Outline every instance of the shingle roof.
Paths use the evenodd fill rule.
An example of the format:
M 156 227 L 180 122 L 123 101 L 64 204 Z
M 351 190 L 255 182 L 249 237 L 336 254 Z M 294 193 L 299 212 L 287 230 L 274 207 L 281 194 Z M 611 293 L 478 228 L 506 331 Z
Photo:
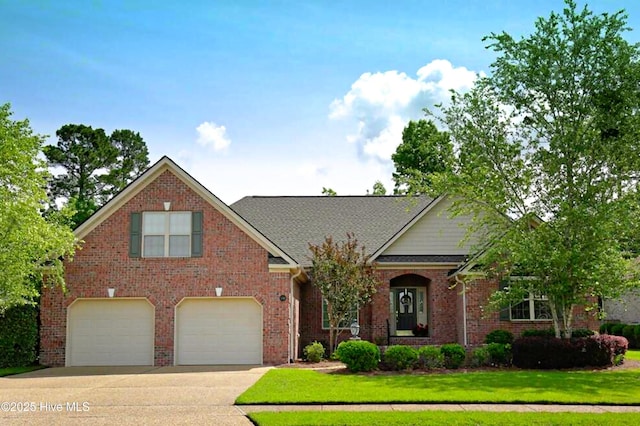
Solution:
M 338 240 L 345 239 L 347 233 L 352 232 L 370 255 L 379 249 L 434 200 L 423 196 L 409 200 L 403 196 L 284 196 L 280 197 L 248 196 L 229 206 L 298 263 L 306 266 L 311 264 L 308 243 L 319 244 L 329 235 Z

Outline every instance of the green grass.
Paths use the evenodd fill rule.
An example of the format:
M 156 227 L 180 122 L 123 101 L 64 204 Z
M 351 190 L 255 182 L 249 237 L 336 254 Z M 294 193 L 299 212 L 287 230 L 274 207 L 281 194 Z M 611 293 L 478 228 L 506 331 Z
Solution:
M 45 368 L 45 367 L 37 365 L 33 366 L 14 367 L 0 368 L 0 377 L 8 376 L 18 374 L 24 373 Z
M 411 412 L 330 412 L 326 411 L 318 412 L 284 412 L 278 413 L 266 412 L 249 414 L 250 419 L 259 426 L 304 425 L 423 425 L 541 425 L 583 425 L 606 424 L 607 426 L 640 424 L 640 413 L 606 413 L 598 414 L 584 413 L 504 412 L 457 412 L 435 411 Z
M 636 349 L 632 350 L 628 350 L 625 355 L 625 359 L 640 361 L 640 350 Z
M 570 404 L 640 404 L 640 370 L 635 369 L 612 371 L 500 371 L 441 374 L 391 375 L 328 374 L 304 369 L 272 369 L 237 399 L 236 404 L 245 404 L 386 403 L 543 403 Z

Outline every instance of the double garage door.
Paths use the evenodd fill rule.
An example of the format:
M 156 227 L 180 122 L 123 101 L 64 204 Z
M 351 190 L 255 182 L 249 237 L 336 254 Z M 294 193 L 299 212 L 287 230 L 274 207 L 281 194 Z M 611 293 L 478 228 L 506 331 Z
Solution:
M 154 351 L 155 309 L 146 299 L 79 299 L 68 308 L 67 365 L 77 366 L 153 365 Z M 253 298 L 214 298 L 186 298 L 177 305 L 175 312 L 175 350 L 176 364 L 183 365 L 248 364 L 262 364 L 262 308 Z

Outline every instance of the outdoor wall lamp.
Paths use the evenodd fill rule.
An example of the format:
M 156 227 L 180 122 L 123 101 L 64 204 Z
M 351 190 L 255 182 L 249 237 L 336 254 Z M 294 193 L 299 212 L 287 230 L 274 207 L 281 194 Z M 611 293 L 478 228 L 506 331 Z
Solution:
M 171 209 L 171 201 L 165 201 L 164 204 L 164 211 L 167 212 Z
M 354 340 L 359 340 L 360 338 L 358 336 L 360 329 L 360 327 L 357 321 L 354 321 L 350 326 L 350 331 L 352 335 L 351 339 Z
M 221 297 L 222 293 L 222 287 L 216 287 L 215 289 L 215 293 L 217 297 Z
M 107 289 L 108 295 L 109 298 L 113 298 L 115 294 L 115 288 L 109 288 Z

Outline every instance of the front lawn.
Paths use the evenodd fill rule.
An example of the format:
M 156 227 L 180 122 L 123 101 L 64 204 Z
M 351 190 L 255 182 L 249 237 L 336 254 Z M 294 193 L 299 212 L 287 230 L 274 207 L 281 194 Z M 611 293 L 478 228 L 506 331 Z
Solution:
M 540 371 L 526 370 L 516 371 L 464 372 L 444 374 L 394 374 L 390 375 L 330 374 L 304 369 L 285 369 L 272 369 L 237 399 L 236 404 L 295 404 L 408 403 L 544 403 L 567 404 L 618 404 L 623 405 L 640 404 L 640 370 L 632 369 L 613 371 Z
M 605 413 L 601 414 L 529 412 L 525 413 L 513 412 L 457 412 L 435 411 L 409 412 L 332 412 L 322 411 L 320 412 L 286 412 L 276 413 L 266 412 L 249 414 L 249 418 L 256 424 L 260 426 L 309 425 L 378 425 L 382 426 L 389 425 L 478 425 L 556 425 L 560 424 L 575 425 L 584 425 L 605 424 L 609 426 L 636 424 L 640 424 L 640 413 Z
M 628 350 L 625 355 L 625 359 L 631 360 L 640 361 L 640 350 L 636 349 L 632 350 Z
M 0 377 L 8 376 L 18 374 L 24 373 L 44 368 L 46 368 L 42 366 L 37 365 L 33 366 L 15 367 L 0 368 Z

